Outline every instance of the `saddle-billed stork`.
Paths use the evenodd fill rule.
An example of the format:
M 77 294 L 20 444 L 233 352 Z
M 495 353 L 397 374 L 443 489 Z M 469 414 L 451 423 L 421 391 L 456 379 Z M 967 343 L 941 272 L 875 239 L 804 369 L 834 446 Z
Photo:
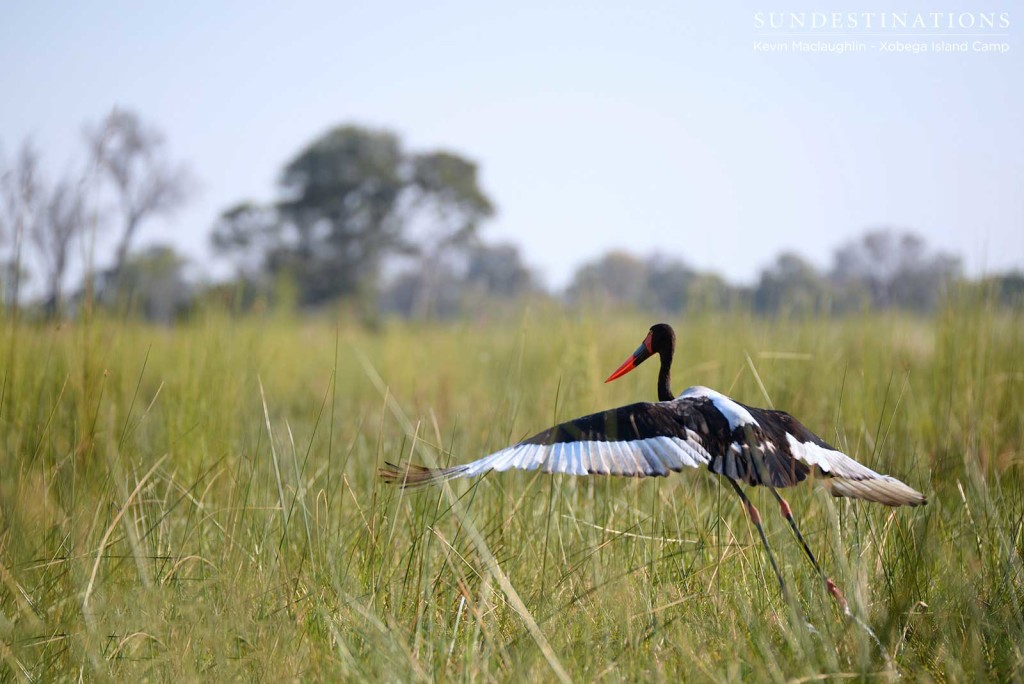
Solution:
M 660 357 L 657 403 L 641 402 L 578 418 L 549 428 L 527 439 L 470 463 L 444 468 L 430 468 L 409 464 L 400 467 L 387 462 L 378 472 L 385 481 L 413 487 L 455 478 L 471 477 L 494 471 L 516 469 L 580 475 L 608 475 L 632 477 L 667 476 L 670 472 L 703 465 L 726 479 L 741 500 L 759 534 L 784 596 L 785 584 L 766 537 L 759 512 L 739 484 L 768 486 L 809 560 L 839 604 L 848 612 L 843 594 L 821 568 L 799 530 L 789 505 L 776 489 L 795 485 L 813 474 L 823 482 L 833 496 L 862 499 L 892 506 L 925 504 L 927 499 L 919 492 L 893 477 L 878 473 L 838 451 L 786 412 L 747 406 L 706 387 L 694 385 L 675 398 L 670 387 L 670 373 L 675 347 L 675 332 L 668 324 L 660 323 L 651 327 L 642 344 L 607 378 L 606 383 L 623 376 L 657 353 Z

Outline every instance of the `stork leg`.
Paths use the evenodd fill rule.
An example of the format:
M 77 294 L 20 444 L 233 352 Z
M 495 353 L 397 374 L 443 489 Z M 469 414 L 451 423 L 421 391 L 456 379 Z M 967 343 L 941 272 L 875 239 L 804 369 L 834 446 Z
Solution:
M 780 590 L 783 596 L 787 596 L 786 586 L 764 531 L 760 514 L 758 510 L 750 500 L 736 481 L 731 478 L 725 477 L 729 482 L 740 498 L 752 521 L 757 529 L 766 551 L 770 562 L 780 585 Z
M 849 613 L 849 607 L 844 595 L 832 579 L 827 576 L 823 571 L 800 531 L 793 516 L 789 504 L 778 492 L 774 486 L 767 486 L 779 503 L 782 515 L 786 519 L 808 558 L 819 575 L 824 581 L 829 592 L 835 599 L 845 613 Z

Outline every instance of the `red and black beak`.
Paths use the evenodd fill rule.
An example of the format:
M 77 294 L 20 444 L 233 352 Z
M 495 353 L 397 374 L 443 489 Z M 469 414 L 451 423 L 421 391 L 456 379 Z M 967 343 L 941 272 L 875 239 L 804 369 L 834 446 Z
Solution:
M 641 345 L 634 351 L 632 355 L 628 358 L 606 379 L 606 383 L 610 382 L 626 374 L 638 366 L 644 361 L 653 355 L 652 346 L 652 333 L 649 332 Z

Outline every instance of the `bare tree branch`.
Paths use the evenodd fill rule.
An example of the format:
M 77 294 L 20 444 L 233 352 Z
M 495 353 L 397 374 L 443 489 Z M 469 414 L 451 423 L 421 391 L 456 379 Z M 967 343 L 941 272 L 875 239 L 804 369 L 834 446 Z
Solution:
M 22 255 L 25 235 L 33 232 L 41 217 L 43 204 L 39 175 L 39 155 L 30 141 L 24 141 L 13 167 L 0 173 L 0 238 L 9 243 L 5 248 L 0 285 L 5 301 L 16 308 L 20 300 L 20 288 L 23 278 Z
M 171 163 L 166 157 L 164 138 L 159 132 L 146 126 L 135 113 L 127 110 L 114 110 L 97 129 L 86 132 L 86 139 L 94 161 L 115 194 L 120 216 L 120 237 L 110 275 L 111 282 L 116 283 L 123 269 L 132 243 L 141 225 L 152 217 L 170 215 L 186 202 L 194 185 L 191 175 L 184 165 Z
M 35 225 L 29 236 L 46 265 L 48 291 L 45 306 L 47 313 L 52 316 L 59 314 L 62 308 L 62 289 L 64 277 L 68 266 L 71 245 L 74 238 L 82 233 L 85 225 L 86 207 L 85 195 L 81 185 L 70 178 L 65 178 L 57 184 L 45 202 L 45 210 L 41 218 Z

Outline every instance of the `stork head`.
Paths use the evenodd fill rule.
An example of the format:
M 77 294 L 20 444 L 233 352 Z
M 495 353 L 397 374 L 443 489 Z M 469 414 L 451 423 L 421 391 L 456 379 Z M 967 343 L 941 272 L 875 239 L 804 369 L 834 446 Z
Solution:
M 626 374 L 638 366 L 651 356 L 655 354 L 660 354 L 665 358 L 670 357 L 674 351 L 676 337 L 673 329 L 668 323 L 658 323 L 650 328 L 648 333 L 639 347 L 606 379 L 606 383 L 616 379 Z

